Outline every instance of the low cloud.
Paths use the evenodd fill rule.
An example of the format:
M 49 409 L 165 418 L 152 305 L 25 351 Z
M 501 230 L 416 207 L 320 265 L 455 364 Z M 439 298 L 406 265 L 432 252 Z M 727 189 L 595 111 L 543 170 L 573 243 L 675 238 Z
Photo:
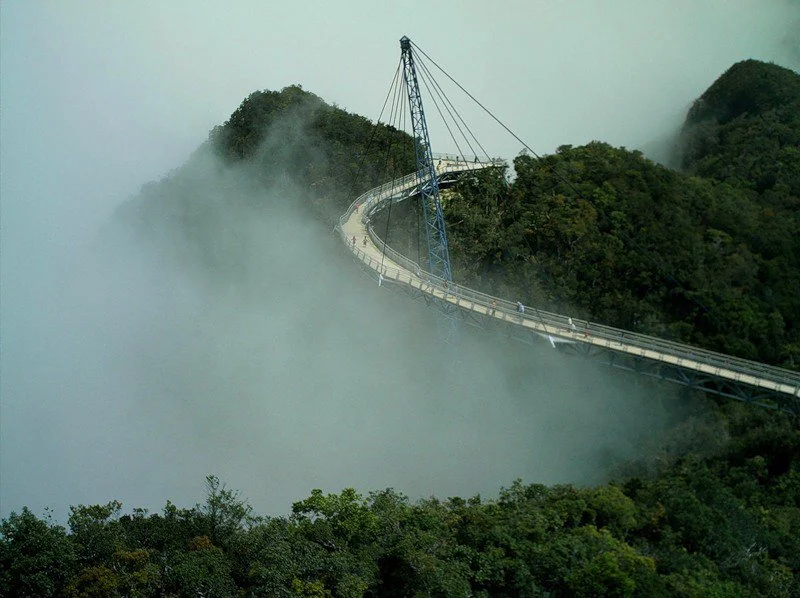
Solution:
M 3 419 L 15 424 L 3 426 L 3 513 L 28 505 L 35 509 L 120 499 L 128 506 L 161 507 L 167 499 L 187 505 L 201 498 L 204 475 L 212 472 L 243 492 L 260 512 L 278 515 L 316 486 L 333 492 L 350 485 L 366 491 L 391 486 L 412 496 L 492 494 L 518 477 L 530 482 L 596 483 L 604 479 L 608 463 L 635 453 L 639 443 L 669 419 L 649 384 L 553 351 L 547 343 L 527 347 L 490 332 L 464 328 L 459 348 L 452 353 L 435 338 L 435 310 L 377 286 L 362 273 L 331 233 L 300 209 L 284 189 L 260 190 L 249 174 L 218 165 L 201 151 L 170 183 L 172 196 L 160 204 L 133 202 L 89 241 L 71 244 L 48 269 L 29 276 L 26 286 L 40 290 L 29 304 L 15 307 L 25 317 L 4 323 Z M 132 234 L 128 221 L 154 209 L 158 226 L 145 234 Z

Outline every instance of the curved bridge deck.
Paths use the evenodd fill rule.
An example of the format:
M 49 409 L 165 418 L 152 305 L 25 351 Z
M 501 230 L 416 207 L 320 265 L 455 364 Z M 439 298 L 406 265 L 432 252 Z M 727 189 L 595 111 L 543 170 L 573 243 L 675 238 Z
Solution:
M 438 279 L 422 269 L 419 265 L 385 245 L 369 225 L 369 217 L 392 202 L 398 202 L 418 194 L 419 181 L 415 173 L 367 191 L 354 201 L 341 217 L 337 230 L 356 260 L 382 284 L 396 284 L 437 303 L 444 308 L 458 310 L 464 319 L 480 326 L 499 325 L 507 327 L 509 333 L 523 340 L 540 338 L 550 342 L 553 346 L 598 358 L 610 365 L 767 407 L 779 409 L 800 415 L 800 373 L 675 342 L 584 321 L 526 306 L 526 314 L 517 313 L 515 303 Z M 464 162 L 440 155 L 437 165 L 441 183 L 446 184 L 471 171 L 496 165 L 492 162 Z

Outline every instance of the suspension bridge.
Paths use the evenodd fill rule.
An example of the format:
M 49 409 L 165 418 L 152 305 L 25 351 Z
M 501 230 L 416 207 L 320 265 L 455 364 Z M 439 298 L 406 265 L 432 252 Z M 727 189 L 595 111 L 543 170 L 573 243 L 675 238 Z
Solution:
M 466 160 L 463 155 L 434 154 L 431 150 L 410 40 L 401 39 L 402 63 L 411 113 L 418 171 L 375 187 L 355 198 L 336 226 L 336 231 L 360 267 L 380 285 L 401 291 L 436 307 L 440 316 L 440 334 L 445 342 L 453 342 L 453 333 L 461 323 L 489 330 L 496 330 L 520 341 L 549 343 L 554 349 L 587 357 L 610 366 L 761 406 L 800 415 L 800 373 L 683 344 L 545 311 L 455 284 L 452 278 L 439 190 L 478 170 L 504 166 L 502 161 L 487 159 Z M 375 232 L 372 223 L 377 213 L 393 204 L 418 197 L 423 206 L 429 252 L 427 268 L 394 250 Z

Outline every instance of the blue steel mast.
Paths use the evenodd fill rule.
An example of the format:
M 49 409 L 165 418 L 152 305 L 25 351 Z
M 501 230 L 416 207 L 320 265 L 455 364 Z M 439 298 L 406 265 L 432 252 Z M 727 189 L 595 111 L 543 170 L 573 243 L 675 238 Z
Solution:
M 431 273 L 449 282 L 452 281 L 452 276 L 443 214 L 441 205 L 438 178 L 434 165 L 427 125 L 424 113 L 411 45 L 411 40 L 405 36 L 400 40 L 405 82 L 408 95 L 415 148 L 418 177 L 420 181 L 420 191 L 424 217 L 429 256 L 429 269 Z
M 424 113 L 411 42 L 407 36 L 403 36 L 400 41 L 405 83 L 408 96 L 412 125 L 420 193 L 424 216 L 426 237 L 428 246 L 428 260 L 430 273 L 444 280 L 447 287 L 452 280 L 452 275 L 443 213 L 441 203 L 438 176 L 435 169 L 427 125 Z M 447 301 L 436 298 L 436 303 L 441 307 L 437 319 L 437 327 L 439 338 L 451 346 L 456 345 L 458 336 L 457 308 Z

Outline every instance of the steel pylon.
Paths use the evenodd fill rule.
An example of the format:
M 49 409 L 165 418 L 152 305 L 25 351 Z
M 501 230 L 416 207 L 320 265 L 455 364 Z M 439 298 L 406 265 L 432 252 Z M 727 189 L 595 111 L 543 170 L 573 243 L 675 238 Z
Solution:
M 419 87 L 411 41 L 407 36 L 403 36 L 400 41 L 405 83 L 408 97 L 414 142 L 418 177 L 420 182 L 420 200 L 422 204 L 425 231 L 428 250 L 429 273 L 448 282 L 452 282 L 452 276 L 444 217 L 442 209 L 438 177 L 434 163 L 429 134 Z M 456 344 L 458 333 L 457 307 L 446 301 L 438 300 L 440 314 L 437 320 L 437 326 L 440 338 L 450 344 Z

